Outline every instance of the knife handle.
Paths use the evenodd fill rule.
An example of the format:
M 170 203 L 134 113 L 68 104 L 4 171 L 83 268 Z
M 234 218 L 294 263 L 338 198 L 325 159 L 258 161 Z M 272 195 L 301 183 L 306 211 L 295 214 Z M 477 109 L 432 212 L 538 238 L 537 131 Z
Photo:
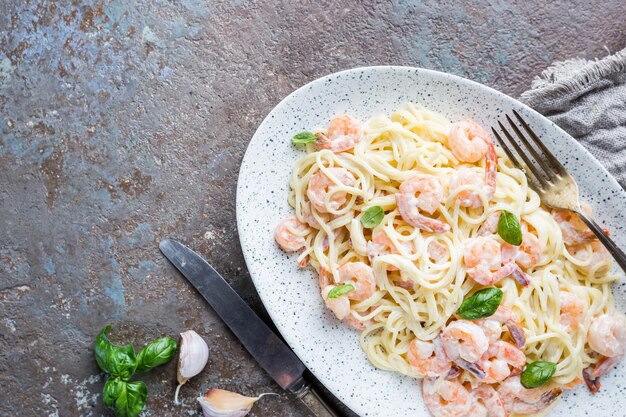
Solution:
M 305 406 L 317 417 L 340 417 L 333 409 L 319 394 L 311 385 L 307 384 L 296 393 L 297 398 L 304 403 Z

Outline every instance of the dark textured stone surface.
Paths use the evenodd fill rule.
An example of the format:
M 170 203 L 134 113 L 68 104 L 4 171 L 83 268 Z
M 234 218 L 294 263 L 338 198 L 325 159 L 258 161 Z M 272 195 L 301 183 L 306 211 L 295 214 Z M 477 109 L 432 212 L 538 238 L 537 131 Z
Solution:
M 450 2 L 430 1 L 304 2 L 183 0 L 70 2 L 8 0 L 0 3 L 0 383 L 0 415 L 40 416 L 107 415 L 101 404 L 102 378 L 91 353 L 91 341 L 105 323 L 114 323 L 114 338 L 139 344 L 160 335 L 174 335 L 191 327 L 206 337 L 212 351 L 208 367 L 182 389 L 183 408 L 172 406 L 176 366 L 172 363 L 147 376 L 149 399 L 145 415 L 162 416 L 198 415 L 195 398 L 202 390 L 217 386 L 251 394 L 278 390 L 194 291 L 161 256 L 156 245 L 162 237 L 179 237 L 205 256 L 258 311 L 262 309 L 252 288 L 238 243 L 235 219 L 235 192 L 238 167 L 250 137 L 264 116 L 293 89 L 322 75 L 356 66 L 391 64 L 420 66 L 460 74 L 515 96 L 528 87 L 532 77 L 553 60 L 574 56 L 597 57 L 626 46 L 625 4 L 622 0 L 596 1 Z M 287 395 L 262 399 L 251 416 L 305 416 L 308 412 Z

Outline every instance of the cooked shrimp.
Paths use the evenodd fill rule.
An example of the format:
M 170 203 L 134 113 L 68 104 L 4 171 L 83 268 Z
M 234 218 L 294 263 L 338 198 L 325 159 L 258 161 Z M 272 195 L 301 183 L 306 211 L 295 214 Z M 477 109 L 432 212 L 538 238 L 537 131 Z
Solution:
M 345 320 L 349 324 L 359 330 L 363 330 L 373 323 L 373 319 L 364 321 L 357 319 L 351 311 L 350 299 L 345 295 L 332 299 L 327 297 L 328 293 L 336 286 L 331 284 L 331 276 L 325 268 L 321 267 L 320 269 L 319 280 L 320 288 L 327 307 L 341 320 Z M 370 308 L 365 314 L 369 314 L 374 308 Z
M 472 405 L 468 415 L 472 417 L 506 417 L 506 414 L 503 402 L 498 393 L 491 385 L 485 384 L 481 384 L 470 392 L 472 400 Z
M 328 149 L 335 153 L 343 152 L 351 149 L 363 139 L 363 131 L 360 123 L 356 120 L 347 115 L 340 115 L 332 118 L 326 134 L 320 133 L 316 134 L 317 138 L 316 144 L 323 149 Z
M 483 330 L 475 324 L 466 320 L 456 320 L 447 325 L 441 332 L 442 344 L 445 352 L 449 359 L 456 362 L 460 358 L 470 363 L 474 363 L 480 359 L 489 346 L 489 341 Z
M 552 210 L 551 214 L 561 229 L 563 240 L 566 245 L 575 245 L 583 243 L 596 238 L 595 234 L 591 231 L 583 221 L 574 212 L 567 210 Z
M 349 300 L 361 301 L 371 297 L 375 290 L 376 285 L 373 271 L 371 267 L 362 262 L 350 262 L 341 266 L 338 270 L 339 279 L 342 284 L 352 284 L 355 288 L 354 290 L 347 293 L 346 296 Z
M 501 213 L 500 211 L 496 211 L 487 216 L 486 220 L 483 223 L 479 228 L 477 232 L 477 236 L 486 236 L 491 235 L 497 233 L 497 229 Z
M 497 156 L 494 145 L 488 133 L 476 123 L 470 120 L 465 120 L 454 124 L 448 139 L 448 144 L 454 155 L 461 161 L 474 163 L 486 156 L 484 181 L 474 170 L 466 168 L 458 169 L 451 177 L 451 188 L 455 189 L 465 185 L 477 186 L 484 190 L 488 199 L 492 198 L 495 192 L 496 186 Z M 459 203 L 462 207 L 469 207 L 476 208 L 482 206 L 482 201 L 476 191 L 464 190 L 457 195 Z
M 329 168 L 326 170 L 340 182 L 336 183 L 321 170 L 317 171 L 310 179 L 307 191 L 307 195 L 312 205 L 320 212 L 327 213 L 326 199 L 328 198 L 328 203 L 331 208 L 335 210 L 339 209 L 346 201 L 348 194 L 344 191 L 338 191 L 334 190 L 338 185 L 353 186 L 356 180 L 352 174 L 347 170 L 343 168 Z
M 500 305 L 492 316 L 474 321 L 478 326 L 482 328 L 491 343 L 498 341 L 500 339 L 502 331 L 502 325 L 506 326 L 512 339 L 517 347 L 522 348 L 524 347 L 526 342 L 525 335 L 518 318 L 512 310 L 512 309 L 504 305 Z
M 312 213 L 313 209 L 310 204 L 305 204 L 301 213 L 303 222 L 304 221 L 311 227 L 318 230 L 322 227 L 318 221 Z M 325 213 L 319 213 L 319 216 L 326 221 L 328 220 L 329 214 Z
M 448 137 L 448 145 L 455 157 L 461 161 L 472 163 L 476 162 L 483 158 L 488 151 L 489 143 L 492 143 L 489 134 L 478 124 L 472 120 L 468 119 L 454 123 Z
M 462 384 L 455 380 L 444 380 L 439 382 L 435 379 L 425 378 L 422 384 L 422 392 L 424 402 L 428 409 L 434 417 L 462 417 L 466 416 L 470 409 L 472 404 L 472 400 L 469 393 Z
M 595 364 L 588 367 L 583 370 L 583 378 L 586 385 L 590 392 L 594 394 L 598 392 L 601 386 L 599 379 L 599 377 L 603 375 L 616 365 L 620 361 L 622 357 L 620 356 L 613 357 L 603 357 Z
M 478 362 L 478 366 L 484 371 L 486 375 L 481 382 L 493 383 L 502 381 L 511 375 L 520 372 L 526 363 L 526 357 L 523 351 L 513 345 L 503 341 L 498 341 L 491 344 Z
M 447 223 L 422 215 L 419 210 L 426 212 L 430 215 L 437 209 L 444 198 L 445 191 L 436 177 L 426 174 L 416 174 L 403 181 L 399 188 L 400 192 L 395 195 L 398 209 L 403 219 L 408 223 L 413 226 L 429 232 L 442 233 L 451 229 Z
M 357 318 L 353 313 L 350 314 L 345 317 L 345 321 L 353 327 L 360 331 L 364 330 L 368 327 L 373 324 L 375 320 L 373 319 L 365 320 L 361 320 Z M 372 310 L 374 308 L 370 308 L 365 314 L 369 314 Z
M 502 260 L 500 244 L 490 237 L 479 236 L 468 240 L 465 245 L 464 252 L 464 262 L 469 276 L 475 281 L 482 285 L 491 285 L 510 275 L 511 275 L 523 285 L 528 285 L 529 278 L 513 261 L 502 266 Z
M 522 242 L 518 247 L 507 243 L 506 242 L 502 244 L 502 259 L 504 263 L 514 262 L 522 268 L 527 269 L 537 264 L 541 256 L 542 249 L 538 238 L 532 233 L 527 232 L 522 234 Z
M 487 237 L 477 237 L 466 241 L 464 249 L 464 261 L 465 265 L 468 269 L 468 274 L 480 284 L 484 274 L 487 272 L 491 275 L 493 271 L 497 271 L 501 268 L 502 262 L 500 244 L 494 239 Z
M 371 263 L 373 264 L 373 260 L 378 256 L 390 254 L 399 254 L 400 252 L 388 236 L 386 232 L 380 229 L 378 229 L 373 232 L 372 239 L 367 245 L 367 253 Z M 399 269 L 393 265 L 388 264 L 386 269 L 389 271 L 395 271 Z M 409 250 L 408 244 L 401 242 L 405 250 Z
M 603 314 L 594 319 L 588 331 L 587 340 L 590 347 L 596 352 L 607 357 L 623 356 L 626 352 L 626 317 L 618 313 Z
M 328 294 L 335 286 L 331 285 L 327 285 L 322 290 L 322 296 L 328 309 L 330 309 L 336 316 L 340 321 L 347 317 L 350 313 L 350 301 L 346 295 L 344 295 L 334 298 L 328 298 Z
M 503 332 L 502 325 L 500 322 L 494 320 L 490 320 L 490 318 L 485 318 L 483 319 L 475 320 L 474 323 L 478 325 L 485 333 L 489 341 L 489 343 L 493 343 L 499 340 Z
M 435 377 L 449 373 L 452 364 L 445 354 L 441 341 L 438 336 L 432 342 L 424 341 L 416 338 L 411 341 L 407 355 L 408 363 L 416 369 L 419 374 L 431 377 Z
M 308 234 L 309 230 L 307 226 L 299 221 L 294 215 L 285 219 L 280 222 L 275 231 L 275 240 L 281 249 L 287 252 L 296 252 L 303 248 L 306 244 L 305 236 Z
M 499 385 L 498 392 L 503 402 L 505 410 L 509 414 L 530 414 L 537 413 L 547 407 L 559 397 L 563 392 L 561 388 L 557 387 L 550 389 L 540 387 L 531 389 L 525 388 L 521 383 L 519 375 L 515 375 L 508 378 Z
M 485 185 L 484 180 L 478 172 L 470 168 L 462 167 L 457 170 L 451 175 L 450 182 L 450 187 L 452 191 L 463 186 L 471 186 L 483 189 Z M 461 207 L 466 207 L 477 208 L 482 206 L 482 201 L 479 194 L 472 190 L 468 189 L 459 192 L 456 197 Z
M 559 292 L 560 308 L 560 323 L 564 326 L 567 331 L 572 332 L 578 329 L 579 325 L 583 318 L 585 311 L 585 305 L 582 300 L 570 292 L 564 291 Z
M 433 239 L 429 244 L 427 248 L 428 254 L 430 259 L 436 262 L 439 262 L 445 259 L 449 256 L 449 252 L 448 247 L 441 243 Z
M 580 269 L 588 273 L 594 270 L 598 274 L 604 273 L 610 268 L 612 257 L 608 251 L 599 240 L 593 240 L 586 244 L 574 245 L 570 247 L 570 252 L 574 257 L 583 261 L 589 261 L 588 265 L 584 266 L 579 266 Z

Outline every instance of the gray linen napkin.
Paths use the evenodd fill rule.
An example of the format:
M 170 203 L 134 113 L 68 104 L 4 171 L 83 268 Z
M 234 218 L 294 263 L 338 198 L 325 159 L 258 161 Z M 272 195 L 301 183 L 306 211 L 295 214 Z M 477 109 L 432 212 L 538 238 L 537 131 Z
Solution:
M 626 48 L 617 53 L 595 61 L 580 59 L 573 59 L 554 63 L 532 82 L 531 89 L 521 95 L 520 100 L 548 118 L 575 138 L 600 161 L 626 190 Z

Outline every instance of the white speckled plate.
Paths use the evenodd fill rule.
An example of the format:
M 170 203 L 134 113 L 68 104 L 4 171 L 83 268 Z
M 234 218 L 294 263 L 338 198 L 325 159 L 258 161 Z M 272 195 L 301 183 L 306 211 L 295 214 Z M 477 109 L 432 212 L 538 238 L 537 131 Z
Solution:
M 336 320 L 323 306 L 316 278 L 311 270 L 298 268 L 294 255 L 288 255 L 278 249 L 273 238 L 275 224 L 293 213 L 287 202 L 289 175 L 293 164 L 303 152 L 290 144 L 290 138 L 297 132 L 325 126 L 332 115 L 348 113 L 363 121 L 377 113 L 389 113 L 405 102 L 418 102 L 454 121 L 466 117 L 474 118 L 485 127 L 492 125 L 497 118 L 514 109 L 521 112 L 577 180 L 584 198 L 593 206 L 596 218 L 613 232 L 615 238 L 622 247 L 626 247 L 626 235 L 623 224 L 623 214 L 626 210 L 626 194 L 609 174 L 585 149 L 550 121 L 512 98 L 480 84 L 454 76 L 429 70 L 406 67 L 367 67 L 340 72 L 321 78 L 298 89 L 277 105 L 259 127 L 249 145 L 240 170 L 237 193 L 237 221 L 243 252 L 254 283 L 272 319 L 293 350 L 324 385 L 349 407 L 361 416 L 393 417 L 426 415 L 417 380 L 378 370 L 371 366 L 359 346 L 357 332 Z M 626 408 L 624 365 L 603 378 L 601 392 L 593 397 L 581 388 L 567 394 L 550 415 L 554 416 L 593 415 L 624 417 Z M 619 307 L 624 312 L 625 289 L 621 283 L 614 288 Z

